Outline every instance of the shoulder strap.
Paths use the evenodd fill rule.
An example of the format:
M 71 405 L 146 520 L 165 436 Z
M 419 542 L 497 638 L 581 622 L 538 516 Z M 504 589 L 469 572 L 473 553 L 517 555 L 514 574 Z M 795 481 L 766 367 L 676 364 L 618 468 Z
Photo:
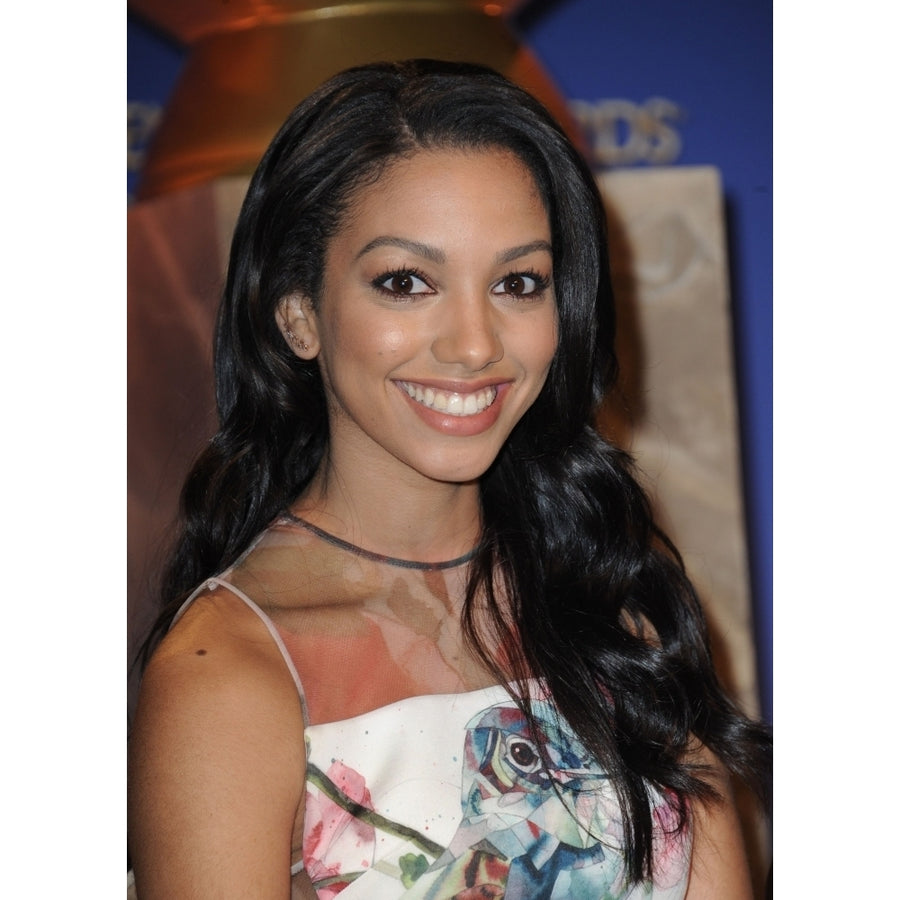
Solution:
M 229 591 L 239 599 L 251 610 L 255 613 L 265 626 L 279 650 L 296 686 L 301 706 L 304 726 L 309 727 L 309 719 L 304 689 L 292 659 L 275 624 L 265 612 L 252 600 L 245 593 L 222 577 L 209 578 L 191 594 L 179 609 L 172 621 L 170 628 L 174 626 L 197 597 L 205 590 L 214 590 L 219 586 Z

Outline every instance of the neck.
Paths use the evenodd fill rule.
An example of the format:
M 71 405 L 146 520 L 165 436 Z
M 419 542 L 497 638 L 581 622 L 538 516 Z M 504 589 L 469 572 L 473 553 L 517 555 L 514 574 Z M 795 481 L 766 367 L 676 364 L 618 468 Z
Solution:
M 341 467 L 327 456 L 310 484 L 291 508 L 294 513 L 314 525 L 348 542 L 382 555 L 426 562 L 439 562 L 467 554 L 477 543 L 481 532 L 479 488 L 477 481 L 460 484 L 437 482 L 413 474 L 399 479 L 396 471 L 382 472 L 373 467 Z

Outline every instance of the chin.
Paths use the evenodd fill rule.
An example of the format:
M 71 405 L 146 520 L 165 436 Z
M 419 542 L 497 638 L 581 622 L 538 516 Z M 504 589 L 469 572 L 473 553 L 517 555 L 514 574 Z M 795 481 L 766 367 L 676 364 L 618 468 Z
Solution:
M 445 464 L 437 461 L 420 469 L 423 475 L 435 481 L 452 484 L 469 484 L 478 481 L 490 467 L 494 460 L 495 456 L 488 461 L 481 460 L 465 465 L 460 465 L 459 460 L 454 460 Z

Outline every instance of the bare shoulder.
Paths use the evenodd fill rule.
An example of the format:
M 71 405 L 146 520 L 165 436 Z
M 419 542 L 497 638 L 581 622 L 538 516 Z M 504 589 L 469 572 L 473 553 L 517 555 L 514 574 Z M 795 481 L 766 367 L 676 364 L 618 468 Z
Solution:
M 252 722 L 258 727 L 289 731 L 291 725 L 302 727 L 302 717 L 296 687 L 278 648 L 262 621 L 249 607 L 226 589 L 218 588 L 195 601 L 162 642 L 150 661 L 141 683 L 135 731 L 140 732 L 144 717 L 153 716 L 155 726 L 199 729 L 194 723 L 198 715 L 204 723 L 203 734 L 219 736 L 233 728 L 244 729 L 242 723 Z
M 695 800 L 692 804 L 693 844 L 690 877 L 686 900 L 752 900 L 751 877 L 729 773 L 725 767 L 708 748 L 700 747 L 692 755 L 691 761 L 708 766 L 711 772 L 707 777 L 719 793 L 721 800 L 702 803 Z
M 129 750 L 129 836 L 139 895 L 144 900 L 159 896 L 288 896 L 291 836 L 305 775 L 302 713 L 292 677 L 266 627 L 254 612 L 228 591 L 221 588 L 197 599 L 153 655 L 142 682 Z

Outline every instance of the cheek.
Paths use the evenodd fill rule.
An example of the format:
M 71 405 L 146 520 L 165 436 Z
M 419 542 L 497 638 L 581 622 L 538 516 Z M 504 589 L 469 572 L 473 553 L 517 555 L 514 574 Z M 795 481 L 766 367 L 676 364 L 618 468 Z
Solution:
M 555 356 L 558 345 L 558 325 L 556 315 L 550 317 L 538 328 L 530 333 L 528 343 L 528 357 L 535 371 L 540 373 L 543 381 Z
M 529 364 L 533 375 L 529 406 L 534 402 L 546 383 L 550 368 L 555 357 L 558 346 L 558 332 L 555 317 L 552 322 L 548 322 L 546 327 L 539 336 L 534 336 L 530 350 Z
M 323 350 L 330 359 L 333 365 L 351 361 L 360 366 L 377 362 L 387 365 L 401 358 L 412 342 L 408 329 L 380 318 L 357 314 L 345 314 L 334 318 L 330 323 Z
M 383 327 L 379 330 L 373 328 L 370 334 L 370 341 L 377 350 L 379 357 L 389 359 L 400 357 L 411 342 L 410 336 L 405 328 L 397 326 L 390 327 Z

